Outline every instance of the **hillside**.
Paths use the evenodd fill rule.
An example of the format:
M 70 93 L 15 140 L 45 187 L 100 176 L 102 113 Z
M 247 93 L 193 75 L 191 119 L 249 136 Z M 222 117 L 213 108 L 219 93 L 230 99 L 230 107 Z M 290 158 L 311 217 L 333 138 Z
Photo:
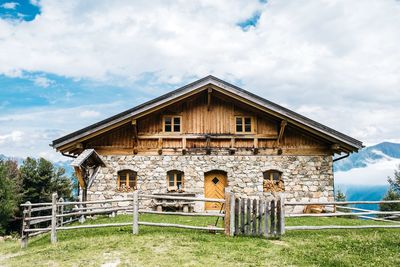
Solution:
M 372 164 L 376 163 L 383 160 L 400 159 L 400 144 L 387 142 L 383 142 L 376 145 L 367 147 L 356 153 L 351 154 L 348 158 L 343 159 L 339 161 L 334 164 L 334 171 L 348 171 L 355 168 L 365 168 Z
M 83 229 L 71 231 L 58 232 L 58 245 L 51 245 L 49 241 L 49 235 L 34 238 L 30 241 L 27 249 L 21 250 L 17 241 L 0 242 L 0 266 L 32 266 L 32 262 L 39 266 L 192 266 L 400 266 L 399 250 L 400 246 L 399 229 L 330 230 L 312 231 L 290 231 L 280 240 L 267 240 L 258 238 L 244 237 L 227 238 L 222 234 L 214 234 L 203 231 L 149 227 L 141 226 L 139 235 L 134 237 L 131 233 L 131 226 L 121 227 L 94 229 Z M 298 218 L 288 220 L 287 225 L 348 225 L 371 224 L 369 221 L 340 218 Z M 148 215 L 143 215 L 142 219 L 148 221 L 159 221 L 203 226 L 215 223 L 215 218 L 194 218 L 170 216 Z M 114 218 L 101 218 L 87 221 L 90 224 L 131 221 L 131 216 L 118 216 Z

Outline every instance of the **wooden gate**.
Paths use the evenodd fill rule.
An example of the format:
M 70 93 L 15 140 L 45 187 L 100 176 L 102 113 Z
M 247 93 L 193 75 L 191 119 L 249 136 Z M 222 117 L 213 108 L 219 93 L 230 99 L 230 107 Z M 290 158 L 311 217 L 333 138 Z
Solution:
M 235 198 L 235 204 L 234 206 L 235 210 L 234 223 L 235 235 L 256 236 L 268 238 L 273 237 L 280 237 L 284 232 L 284 210 L 283 195 L 276 199 L 261 199 L 259 200 L 247 198 Z
M 212 171 L 205 174 L 204 182 L 205 184 L 204 188 L 205 192 L 205 198 L 222 199 L 226 198 L 225 197 L 225 188 L 227 185 L 227 177 L 226 173 L 219 171 Z M 208 210 L 221 210 L 222 206 L 222 203 L 214 202 L 206 202 L 205 205 L 205 209 Z

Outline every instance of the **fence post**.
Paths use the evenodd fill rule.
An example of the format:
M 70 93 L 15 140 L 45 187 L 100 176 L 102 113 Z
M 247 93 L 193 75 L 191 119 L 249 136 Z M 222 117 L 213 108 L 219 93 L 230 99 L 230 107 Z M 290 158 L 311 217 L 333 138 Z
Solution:
M 234 236 L 235 230 L 235 195 L 232 193 L 231 192 L 230 199 L 230 236 Z
M 63 215 L 64 213 L 64 205 L 60 205 L 58 211 L 60 215 Z M 63 226 L 64 222 L 64 217 L 59 217 L 58 221 L 58 225 L 61 226 Z M 59 201 L 60 203 L 64 202 L 63 198 L 60 198 Z
M 230 210 L 231 206 L 230 201 L 230 194 L 229 190 L 225 190 L 225 206 L 224 204 L 225 210 L 224 225 L 224 229 L 225 235 L 230 236 L 230 217 L 231 213 Z
M 30 225 L 30 221 L 25 219 L 31 217 L 31 204 L 28 200 L 25 204 L 28 204 L 28 206 L 24 207 L 23 216 L 22 226 L 21 237 L 21 248 L 26 248 L 28 244 L 29 233 L 25 232 L 26 229 L 29 229 Z
M 264 224 L 264 236 L 265 238 L 269 238 L 269 215 L 270 211 L 269 204 L 270 203 L 268 199 L 266 199 L 265 202 Z
M 137 235 L 139 231 L 138 221 L 139 211 L 139 207 L 138 192 L 136 189 L 133 194 L 133 221 L 132 230 L 134 235 Z
M 239 235 L 240 231 L 239 219 L 240 215 L 240 199 L 235 197 L 235 206 L 234 211 L 235 215 L 234 222 L 234 235 Z
M 56 228 L 57 226 L 57 193 L 53 193 L 52 196 L 52 211 L 51 228 L 51 243 L 53 243 L 53 244 L 57 242 Z
M 85 222 L 85 217 L 86 216 L 82 215 L 79 217 L 79 221 L 81 224 Z M 84 212 L 83 208 L 83 204 L 81 203 L 79 205 L 80 210 L 79 208 L 79 212 L 82 212 L 80 213 Z M 83 198 L 81 193 L 79 196 L 79 202 L 82 202 L 83 202 Z
M 281 193 L 279 197 L 280 197 L 280 215 L 279 213 L 280 221 L 280 227 L 279 225 L 280 230 L 280 234 L 283 235 L 285 234 L 285 198 L 284 193 Z
M 275 198 L 271 200 L 270 205 L 270 235 L 274 237 L 275 236 L 276 236 L 276 204 L 276 199 Z

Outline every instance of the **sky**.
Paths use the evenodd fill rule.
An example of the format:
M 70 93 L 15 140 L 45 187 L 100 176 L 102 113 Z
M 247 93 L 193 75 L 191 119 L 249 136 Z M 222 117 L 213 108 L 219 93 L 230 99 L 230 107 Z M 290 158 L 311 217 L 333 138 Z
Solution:
M 103 0 L 66 1 L 46 0 L 0 1 L 0 154 L 19 157 L 42 156 L 52 160 L 65 159 L 49 146 L 52 140 L 125 110 L 195 80 L 211 74 L 277 103 L 360 140 L 369 145 L 385 141 L 400 142 L 400 0 L 298 0 L 294 1 L 278 0 L 261 1 L 239 0 L 148 1 L 120 0 L 109 1 Z

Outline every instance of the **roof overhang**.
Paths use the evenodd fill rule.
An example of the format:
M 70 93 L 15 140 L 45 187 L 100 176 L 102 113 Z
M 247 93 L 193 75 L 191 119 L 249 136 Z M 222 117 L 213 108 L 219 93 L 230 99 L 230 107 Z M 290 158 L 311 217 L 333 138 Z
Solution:
M 126 123 L 132 120 L 146 115 L 190 96 L 198 93 L 211 87 L 215 90 L 259 109 L 278 118 L 280 118 L 292 124 L 307 130 L 318 136 L 322 137 L 333 143 L 337 143 L 342 146 L 349 152 L 357 151 L 363 147 L 362 142 L 319 123 L 265 99 L 243 89 L 212 76 L 208 76 L 199 80 L 175 90 L 143 104 L 77 131 L 55 140 L 51 145 L 58 150 L 61 148 L 74 142 L 83 141 L 94 134 L 100 134 L 110 129 Z

